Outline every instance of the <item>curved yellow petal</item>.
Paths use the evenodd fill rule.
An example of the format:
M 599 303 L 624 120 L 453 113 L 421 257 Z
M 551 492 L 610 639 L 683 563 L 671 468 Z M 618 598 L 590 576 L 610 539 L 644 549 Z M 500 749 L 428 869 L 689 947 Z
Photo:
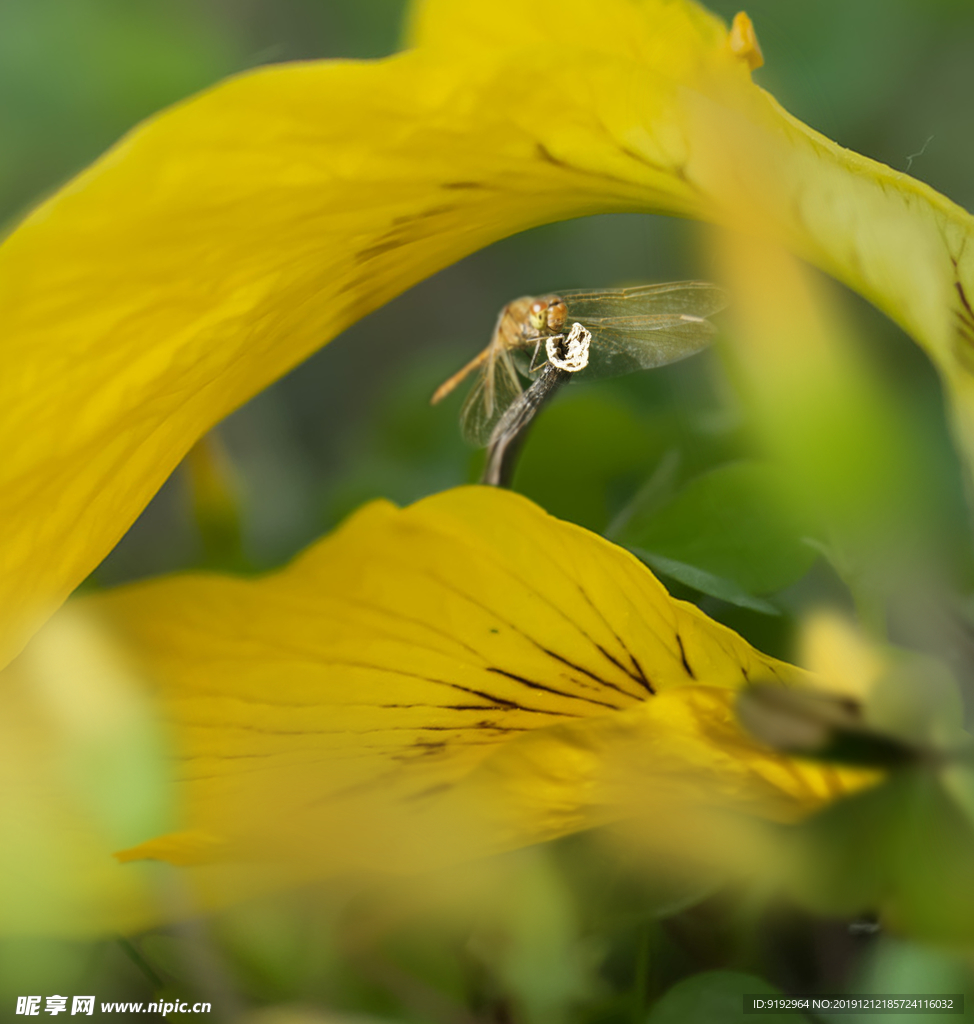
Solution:
M 0 378 L 0 497 L 4 528 L 0 543 L 1 658 L 8 656 L 110 549 L 193 442 L 211 425 L 352 322 L 422 278 L 493 240 L 542 222 L 603 211 L 644 210 L 768 226 L 803 254 L 876 302 L 926 346 L 948 381 L 963 444 L 974 445 L 974 259 L 970 215 L 920 183 L 835 145 L 793 120 L 749 81 L 757 43 L 740 20 L 732 32 L 690 0 L 503 0 L 489 7 L 469 0 L 427 0 L 413 12 L 413 49 L 383 61 L 294 64 L 245 73 L 150 120 L 28 218 L 0 248 L 0 304 L 4 327 L 3 374 Z
M 803 256 L 873 301 L 928 350 L 952 391 L 967 455 L 974 453 L 974 222 L 970 213 L 920 181 L 834 143 L 790 115 L 770 95 L 751 83 L 747 72 L 764 63 L 755 29 L 747 15 L 739 12 L 729 31 L 702 7 L 686 0 L 644 0 L 601 3 L 509 0 L 488 9 L 451 0 L 421 0 L 414 15 L 417 42 L 446 49 L 487 48 L 515 58 L 523 42 L 544 70 L 541 103 L 521 102 L 518 123 L 527 127 L 544 102 L 548 113 L 532 125 L 545 145 L 568 168 L 612 169 L 635 182 L 634 167 L 617 161 L 623 153 L 647 165 L 653 163 L 684 182 L 691 197 L 690 215 L 775 232 Z M 555 53 L 568 72 L 558 76 L 544 64 Z M 616 90 L 612 94 L 602 91 L 614 73 Z
M 283 571 L 256 581 L 199 574 L 128 586 L 83 602 L 107 621 L 157 683 L 177 747 L 179 788 L 185 813 L 183 832 L 148 840 L 121 855 L 123 859 L 153 858 L 202 871 L 201 900 L 227 899 L 219 865 L 275 865 L 289 879 L 346 871 L 406 870 L 532 843 L 641 812 L 647 794 L 661 789 L 778 820 L 798 817 L 839 793 L 848 783 L 829 768 L 804 768 L 750 740 L 737 726 L 731 708 L 733 694 L 748 678 L 802 684 L 805 673 L 754 651 L 741 637 L 670 595 L 631 554 L 509 492 L 470 486 L 398 510 L 383 501 L 369 505 Z
M 938 368 L 948 395 L 957 440 L 969 469 L 974 465 L 974 219 L 971 214 L 920 181 L 841 147 L 790 116 L 769 95 L 761 93 L 762 119 L 771 129 L 777 144 L 767 166 L 778 180 L 756 170 L 752 178 L 759 195 L 751 193 L 745 205 L 773 224 L 778 235 L 800 256 L 829 273 L 877 305 L 921 345 Z
M 0 249 L 0 303 L 4 325 L 4 372 L 0 381 L 0 498 L 5 527 L 0 544 L 0 600 L 10 629 L 7 652 L 101 560 L 192 444 L 210 426 L 354 321 L 426 276 L 492 241 L 530 226 L 588 212 L 656 206 L 691 213 L 698 200 L 663 150 L 649 161 L 636 151 L 625 153 L 584 100 L 559 98 L 562 55 L 547 54 L 542 69 L 514 34 L 514 48 L 442 53 L 433 45 L 380 61 L 286 64 L 241 75 L 152 119 L 30 216 Z M 691 68 L 709 56 L 732 63 L 719 47 L 720 31 L 710 22 L 710 40 L 688 37 L 678 59 L 655 66 L 676 38 L 659 39 L 648 65 L 639 53 L 597 75 L 604 103 L 637 72 L 643 120 L 662 119 L 681 148 L 671 94 Z M 576 150 L 587 154 L 579 167 L 565 161 Z

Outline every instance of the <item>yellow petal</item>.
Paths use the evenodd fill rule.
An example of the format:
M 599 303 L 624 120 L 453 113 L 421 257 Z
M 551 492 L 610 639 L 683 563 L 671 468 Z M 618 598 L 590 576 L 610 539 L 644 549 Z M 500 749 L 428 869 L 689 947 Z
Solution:
M 810 616 L 803 624 L 801 640 L 802 648 L 801 660 L 829 691 L 846 695 L 864 703 L 868 700 L 881 676 L 889 668 L 888 661 L 881 656 L 876 646 L 870 643 L 848 620 L 833 612 L 821 611 Z
M 460 800 L 476 800 L 497 836 L 498 846 L 511 847 L 546 840 L 623 819 L 651 819 L 653 829 L 675 849 L 685 845 L 673 809 L 686 816 L 702 805 L 778 821 L 794 821 L 864 781 L 866 777 L 798 761 L 775 753 L 743 733 L 734 716 L 734 690 L 708 686 L 685 686 L 666 691 L 633 709 L 606 716 L 539 729 L 504 745 L 482 764 L 459 791 Z
M 655 210 L 724 221 L 742 218 L 771 227 L 803 254 L 876 302 L 924 344 L 949 382 L 962 441 L 974 449 L 974 252 L 969 215 L 919 182 L 836 146 L 789 117 L 749 81 L 757 44 L 739 19 L 734 33 L 689 0 L 503 0 L 488 6 L 469 0 L 428 0 L 413 14 L 415 49 L 383 61 L 292 64 L 243 74 L 152 119 L 28 218 L 0 248 L 0 297 L 5 343 L 0 393 L 0 483 L 4 529 L 0 544 L 0 606 L 5 610 L 0 660 L 8 656 L 110 549 L 194 441 L 218 420 L 355 320 L 425 276 L 497 238 L 543 222 L 604 211 Z
M 974 218 L 965 210 L 918 180 L 846 149 L 810 129 L 781 108 L 771 96 L 753 88 L 746 118 L 702 101 L 697 110 L 698 160 L 687 173 L 724 213 L 723 222 L 753 234 L 770 236 L 873 302 L 924 348 L 940 373 L 947 393 L 956 437 L 969 469 L 974 465 L 974 244 Z
M 728 45 L 732 53 L 736 56 L 743 59 L 752 71 L 764 65 L 764 58 L 752 21 L 744 11 L 736 13 L 732 23 L 728 40 Z
M 203 865 L 198 895 L 206 904 L 228 899 L 219 864 L 274 864 L 290 880 L 343 871 L 404 871 L 532 843 L 637 813 L 654 787 L 779 820 L 795 818 L 835 796 L 849 783 L 829 768 L 804 768 L 748 739 L 730 711 L 733 693 L 749 678 L 801 685 L 805 673 L 763 655 L 693 606 L 671 598 L 650 572 L 629 553 L 578 527 L 557 520 L 510 492 L 473 487 L 447 492 L 400 511 L 382 501 L 368 506 L 285 570 L 257 581 L 198 574 L 139 584 L 84 600 L 90 614 L 103 615 L 155 679 L 177 743 L 179 788 L 185 813 L 184 831 L 141 843 L 121 858 L 156 858 L 180 865 Z
M 516 31 L 496 52 L 422 49 L 377 62 L 326 62 L 269 67 L 241 75 L 150 120 L 26 220 L 0 248 L 0 303 L 4 324 L 4 373 L 0 382 L 0 490 L 5 528 L 0 543 L 0 606 L 5 608 L 8 652 L 102 559 L 199 435 L 352 322 L 426 276 L 492 241 L 530 226 L 588 212 L 655 206 L 691 212 L 698 201 L 661 150 L 658 166 L 622 149 L 579 98 L 558 100 L 561 54 L 547 53 L 543 74 Z M 644 117 L 662 118 L 680 146 L 672 111 L 672 90 L 709 51 L 725 61 L 716 22 L 708 21 L 711 39 L 655 38 L 652 53 L 607 66 L 598 86 L 603 103 L 647 56 Z M 585 153 L 584 166 L 570 167 L 561 151 Z

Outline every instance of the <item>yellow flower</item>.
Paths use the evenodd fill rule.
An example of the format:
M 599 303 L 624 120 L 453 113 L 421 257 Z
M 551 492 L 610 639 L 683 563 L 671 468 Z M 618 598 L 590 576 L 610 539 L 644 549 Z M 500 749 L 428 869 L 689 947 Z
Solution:
M 351 323 L 435 270 L 511 232 L 562 218 L 609 211 L 662 211 L 770 233 L 879 304 L 929 350 L 949 386 L 961 443 L 974 451 L 972 384 L 974 265 L 969 215 L 920 183 L 840 148 L 791 118 L 749 80 L 761 53 L 746 17 L 728 28 L 689 0 L 502 0 L 499 4 L 427 0 L 413 9 L 409 50 L 383 61 L 293 64 L 242 74 L 150 120 L 30 216 L 0 247 L 0 294 L 6 345 L 0 399 L 2 659 L 8 660 L 115 543 L 192 444 L 217 421 Z M 752 745 L 733 724 L 728 695 L 754 672 L 797 682 L 798 672 L 757 654 L 738 637 L 668 596 L 628 555 L 509 496 L 474 490 L 436 498 L 401 513 L 373 505 L 287 570 L 258 583 L 192 576 L 138 586 L 86 603 L 122 632 L 143 672 L 160 680 L 182 762 L 183 832 L 128 845 L 137 853 L 194 865 L 197 898 L 214 903 L 280 877 L 274 866 L 286 860 L 288 876 L 370 862 L 400 823 L 424 824 L 402 865 L 426 859 L 447 829 L 460 852 L 537 841 L 629 812 L 633 795 L 615 784 L 633 750 L 654 753 L 639 771 L 780 819 L 806 811 L 842 788 L 837 775 L 801 767 Z M 106 867 L 112 823 L 92 838 L 89 821 L 47 801 L 47 822 L 85 835 L 51 852 L 53 868 L 78 881 L 55 911 L 75 927 L 134 926 L 159 914 L 146 890 L 122 893 L 131 867 Z M 7 671 L 8 682 L 49 677 L 44 637 L 58 634 L 57 618 Z M 236 875 L 213 873 L 207 863 L 247 858 L 260 862 Z M 474 803 L 481 809 L 457 840 L 457 823 Z M 54 773 L 42 800 L 64 800 Z M 343 862 L 334 831 L 349 837 Z M 362 686 L 357 704 L 344 686 Z
M 266 67 L 236 77 L 153 118 L 25 220 L 0 249 L 0 296 L 6 343 L 0 393 L 0 483 L 4 528 L 0 544 L 0 607 L 4 608 L 3 658 L 7 658 L 107 553 L 196 439 L 217 421 L 361 316 L 445 265 L 514 231 L 562 218 L 607 211 L 660 211 L 727 222 L 743 219 L 773 227 L 798 251 L 877 303 L 926 347 L 945 376 L 963 444 L 971 447 L 974 266 L 970 215 L 923 184 L 843 149 L 791 118 L 748 78 L 755 55 L 742 21 L 732 36 L 720 21 L 688 0 L 529 0 L 487 6 L 453 0 L 427 0 L 413 9 L 410 49 L 389 59 L 365 62 L 334 61 Z
M 382 501 L 367 506 L 281 572 L 257 580 L 198 573 L 139 583 L 76 601 L 44 628 L 8 670 L 8 685 L 72 676 L 64 660 L 152 679 L 172 734 L 182 829 L 123 851 L 113 872 L 106 845 L 120 830 L 70 808 L 75 843 L 47 858 L 74 899 L 52 901 L 61 926 L 132 928 L 292 881 L 345 873 L 411 872 L 537 842 L 626 818 L 647 819 L 678 849 L 695 807 L 716 804 L 726 811 L 792 821 L 860 782 L 860 777 L 794 761 L 746 737 L 733 716 L 735 692 L 748 680 L 805 686 L 806 673 L 757 652 L 736 634 L 676 599 L 632 555 L 587 531 L 552 518 L 522 497 L 486 487 L 451 490 L 400 511 Z M 182 867 L 180 901 L 164 888 L 161 895 L 127 861 L 157 859 Z M 22 890 L 30 862 L 9 865 L 1 877 Z M 64 807 L 55 803 L 49 830 L 65 831 Z M 38 756 L 29 743 L 14 748 L 28 764 Z

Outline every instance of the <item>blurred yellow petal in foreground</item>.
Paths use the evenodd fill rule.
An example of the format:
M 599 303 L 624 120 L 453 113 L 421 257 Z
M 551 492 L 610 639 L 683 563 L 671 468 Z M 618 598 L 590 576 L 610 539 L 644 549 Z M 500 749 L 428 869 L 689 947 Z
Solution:
M 0 430 L 3 533 L 0 547 L 1 656 L 6 659 L 109 550 L 196 439 L 221 418 L 354 321 L 429 274 L 490 242 L 536 224 L 603 211 L 661 211 L 766 229 L 877 303 L 925 345 L 948 380 L 964 445 L 974 438 L 972 220 L 966 212 L 909 177 L 848 152 L 793 120 L 749 80 L 761 52 L 747 19 L 738 18 L 733 32 L 690 0 L 498 0 L 424 0 L 412 12 L 412 49 L 380 62 L 335 61 L 267 67 L 236 77 L 152 119 L 30 216 L 0 248 L 0 298 L 4 327 Z
M 163 873 L 160 865 L 138 865 L 136 871 L 123 871 L 111 860 L 110 850 L 139 839 L 148 830 L 170 827 L 174 817 L 166 751 L 145 681 L 98 619 L 76 601 L 60 611 L 33 639 L 30 645 L 2 674 L 0 690 L 0 929 L 4 933 L 78 935 L 134 929 L 157 916 L 153 897 Z
M 116 635 L 144 673 L 155 680 L 174 742 L 183 828 L 125 850 L 122 860 L 153 858 L 179 865 L 200 907 L 224 903 L 275 878 L 280 884 L 338 873 L 411 872 L 549 839 L 598 825 L 693 804 L 781 821 L 795 820 L 846 790 L 855 777 L 797 762 L 749 740 L 733 719 L 733 696 L 748 679 L 803 686 L 804 672 L 763 655 L 689 604 L 671 598 L 651 573 L 629 553 L 578 527 L 554 519 L 521 496 L 488 488 L 470 487 L 440 494 L 401 511 L 384 502 L 371 503 L 283 571 L 256 581 L 198 574 L 127 586 L 82 602 Z M 669 814 L 655 825 L 674 849 L 680 845 L 679 816 Z

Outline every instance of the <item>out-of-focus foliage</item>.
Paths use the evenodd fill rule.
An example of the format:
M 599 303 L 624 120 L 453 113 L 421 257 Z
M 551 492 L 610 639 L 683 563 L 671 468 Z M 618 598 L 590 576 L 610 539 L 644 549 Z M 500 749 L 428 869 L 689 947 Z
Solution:
M 779 997 L 783 994 L 759 977 L 732 971 L 712 971 L 693 976 L 673 986 L 653 1008 L 647 1019 L 647 1024 L 716 1024 L 731 1020 L 740 1013 L 744 995 Z M 781 1024 L 794 1021 L 795 1014 L 762 1014 L 762 1017 Z
M 655 554 L 697 567 L 734 582 L 745 592 L 759 594 L 780 590 L 803 577 L 815 559 L 815 552 L 805 539 L 813 533 L 813 527 L 791 520 L 782 498 L 783 482 L 775 468 L 756 461 L 728 462 L 694 478 L 673 496 L 654 496 L 651 504 L 639 502 L 617 538 L 650 559 Z
M 938 384 L 924 357 L 890 324 L 860 302 L 829 292 L 849 347 L 822 372 L 803 405 L 778 385 L 748 393 L 748 352 L 726 318 L 726 354 L 710 353 L 658 372 L 566 390 L 536 426 L 519 467 L 515 487 L 548 510 L 633 548 L 684 596 L 773 655 L 789 656 L 799 620 L 825 603 L 858 613 L 868 629 L 943 659 L 892 677 L 866 703 L 883 719 L 873 725 L 924 751 L 882 783 L 785 834 L 786 906 L 767 906 L 735 891 L 706 891 L 647 877 L 585 835 L 389 891 L 348 889 L 270 896 L 203 922 L 97 945 L 13 937 L 0 944 L 0 998 L 6 1007 L 23 992 L 92 992 L 107 1000 L 148 1000 L 165 993 L 211 1000 L 225 1017 L 284 1024 L 319 1021 L 713 1022 L 735 1018 L 743 991 L 971 991 L 968 954 L 942 951 L 938 942 L 972 945 L 974 836 L 971 767 L 936 731 L 970 695 L 974 565 L 960 471 L 947 434 Z M 477 477 L 480 456 L 464 446 L 455 427 L 461 395 L 432 410 L 425 402 L 437 384 L 485 343 L 500 305 L 523 292 L 716 274 L 692 226 L 628 214 L 539 228 L 471 257 L 378 311 L 230 418 L 218 431 L 231 469 L 198 458 L 174 477 L 87 586 L 93 588 L 193 565 L 248 571 L 276 567 L 367 499 L 386 496 L 401 504 Z M 0 6 L 0 210 L 7 221 L 93 158 L 140 118 L 232 72 L 264 62 L 322 56 L 375 56 L 397 46 L 400 0 L 145 0 L 9 0 Z M 970 209 L 974 204 L 974 151 L 969 97 L 974 94 L 974 13 L 961 0 L 758 0 L 749 5 L 768 64 L 755 76 L 792 111 L 839 142 L 921 178 Z M 110 777 L 102 818 L 121 838 L 139 815 L 168 813 L 154 734 L 135 708 L 95 751 L 83 716 L 63 723 L 70 739 L 46 771 L 73 775 L 81 800 L 92 799 L 91 777 Z M 21 821 L 6 852 L 27 863 L 38 823 Z M 849 931 L 849 916 L 879 910 L 885 932 Z M 711 6 L 729 19 L 738 4 L 716 0 Z

